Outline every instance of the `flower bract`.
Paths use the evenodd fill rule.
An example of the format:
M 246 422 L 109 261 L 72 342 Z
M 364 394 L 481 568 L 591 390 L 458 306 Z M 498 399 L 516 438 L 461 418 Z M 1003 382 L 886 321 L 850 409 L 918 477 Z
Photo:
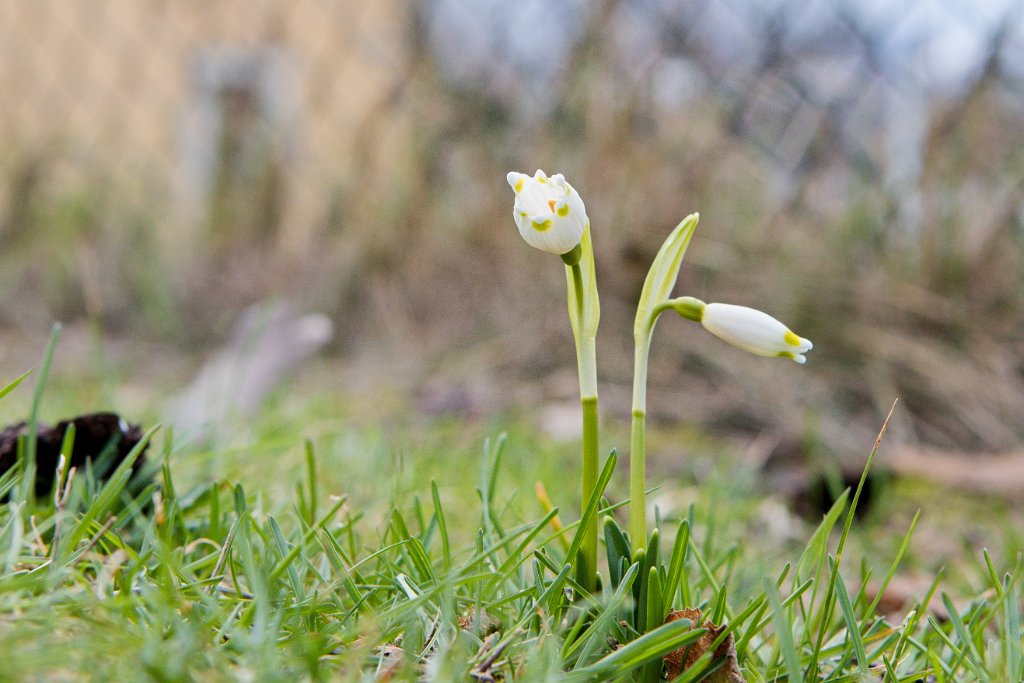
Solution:
M 566 254 L 579 244 L 588 225 L 588 219 L 583 201 L 573 187 L 567 182 L 562 174 L 555 174 L 549 178 L 542 170 L 537 170 L 533 177 L 517 172 L 509 172 L 506 179 L 516 194 L 513 216 L 520 233 L 526 242 L 536 248 L 555 254 Z

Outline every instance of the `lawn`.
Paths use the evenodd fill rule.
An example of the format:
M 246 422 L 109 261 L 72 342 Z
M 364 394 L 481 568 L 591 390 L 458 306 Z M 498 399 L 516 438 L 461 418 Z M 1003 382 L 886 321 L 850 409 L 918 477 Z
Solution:
M 797 517 L 728 440 L 660 424 L 651 428 L 652 489 L 648 499 L 661 531 L 660 556 L 633 557 L 621 541 L 628 501 L 624 463 L 602 472 L 611 481 L 589 509 L 601 522 L 600 588 L 592 593 L 580 586 L 572 568 L 579 549 L 577 445 L 542 436 L 528 414 L 500 414 L 477 419 L 425 418 L 400 401 L 369 419 L 364 398 L 328 388 L 329 361 L 323 361 L 275 396 L 258 418 L 202 447 L 155 427 L 149 434 L 145 487 L 128 494 L 130 459 L 102 480 L 81 468 L 56 504 L 50 495 L 35 500 L 13 467 L 0 483 L 6 502 L 0 510 L 0 622 L 5 680 L 657 680 L 669 672 L 664 655 L 691 647 L 679 680 L 1019 680 L 1022 665 L 1019 608 L 1020 545 L 1010 510 L 910 481 L 889 481 L 861 519 L 851 515 L 858 490 L 846 491 L 825 516 Z M 42 416 L 86 402 L 81 379 L 56 372 L 44 393 L 32 392 L 45 374 L 45 363 L 2 399 L 5 413 L 30 410 L 37 395 Z M 629 440 L 625 426 L 606 419 L 602 459 Z M 687 608 L 687 617 L 662 626 L 666 613 Z M 886 458 L 883 438 L 875 465 Z M 735 664 L 721 654 L 734 648 Z

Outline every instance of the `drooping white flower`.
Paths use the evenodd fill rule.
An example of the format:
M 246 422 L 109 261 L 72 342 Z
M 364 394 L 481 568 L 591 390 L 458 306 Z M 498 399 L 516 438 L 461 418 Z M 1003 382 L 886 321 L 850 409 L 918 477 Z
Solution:
M 520 233 L 526 242 L 536 248 L 555 254 L 566 254 L 579 244 L 588 225 L 588 220 L 584 204 L 578 193 L 564 178 L 563 174 L 556 174 L 548 178 L 542 170 L 537 170 L 533 177 L 517 172 L 509 172 L 506 179 L 516 194 L 513 216 Z
M 706 329 L 723 340 L 741 349 L 757 355 L 789 358 L 801 364 L 807 362 L 803 354 L 812 349 L 813 345 L 810 341 L 795 334 L 781 322 L 762 311 L 742 306 L 717 303 L 705 305 L 700 321 Z

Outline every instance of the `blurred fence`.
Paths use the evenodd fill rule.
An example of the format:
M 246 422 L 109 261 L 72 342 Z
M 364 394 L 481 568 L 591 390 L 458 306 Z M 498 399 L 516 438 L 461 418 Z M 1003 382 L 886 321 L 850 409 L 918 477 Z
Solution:
M 519 249 L 508 216 L 511 196 L 501 180 L 508 169 L 562 169 L 584 193 L 602 254 L 609 325 L 625 321 L 643 271 L 662 237 L 683 215 L 699 208 L 707 224 L 687 285 L 749 302 L 752 288 L 834 350 L 840 411 L 886 403 L 878 386 L 927 396 L 920 403 L 963 399 L 976 408 L 935 415 L 923 431 L 985 446 L 1002 446 L 1020 437 L 1024 417 L 1012 400 L 1024 379 L 1019 319 L 1024 261 L 1024 2 L 967 3 L 943 0 L 909 2 L 700 0 L 478 1 L 226 0 L 222 2 L 0 0 L 0 319 L 9 323 L 87 312 L 121 322 L 191 307 L 190 316 L 283 289 L 340 315 L 386 310 L 379 323 L 396 338 L 427 333 L 437 346 L 509 329 L 541 346 L 560 324 L 507 294 L 538 302 L 558 277 Z M 994 322 L 983 343 L 1007 351 L 1000 361 L 972 359 L 962 382 L 942 369 L 972 342 L 979 314 Z M 436 319 L 458 321 L 437 331 Z M 849 340 L 860 329 L 871 341 Z
M 351 171 L 351 152 L 366 116 L 389 94 L 404 67 L 404 28 L 396 2 L 139 2 L 112 0 L 69 4 L 55 0 L 0 2 L 0 132 L 3 138 L 2 170 L 11 188 L 2 196 L 6 231 L 16 229 L 28 191 L 57 196 L 102 190 L 109 200 L 176 219 L 176 229 L 195 228 L 206 220 L 242 223 L 258 232 L 288 224 L 305 231 L 323 218 L 333 190 Z

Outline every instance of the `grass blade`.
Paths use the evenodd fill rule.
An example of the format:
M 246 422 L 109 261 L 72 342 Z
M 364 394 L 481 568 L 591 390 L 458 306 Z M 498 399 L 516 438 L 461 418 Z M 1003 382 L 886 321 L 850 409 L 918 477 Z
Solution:
M 52 328 L 50 339 L 45 351 L 32 401 L 30 414 L 28 420 L 28 433 L 24 451 L 19 451 L 20 469 L 22 476 L 19 499 L 26 502 L 34 501 L 35 493 L 36 458 L 38 434 L 38 418 L 41 407 L 42 398 L 57 344 L 59 340 L 61 329 L 60 323 L 55 323 Z
M 624 573 L 617 588 L 605 607 L 580 638 L 571 643 L 567 643 L 568 647 L 563 650 L 563 659 L 569 658 L 581 645 L 585 644 L 576 664 L 586 663 L 591 657 L 595 649 L 604 645 L 601 639 L 605 630 L 616 620 L 627 599 L 631 594 L 632 585 L 638 574 L 640 568 L 638 564 L 633 564 Z
M 868 475 L 881 442 L 897 405 L 898 399 L 893 404 L 876 438 L 863 470 L 851 503 L 838 544 L 835 560 L 825 595 L 824 603 L 819 613 L 818 626 L 818 636 L 810 663 L 807 678 L 813 678 L 817 670 L 819 659 L 835 604 L 836 584 L 843 554 L 859 501 L 864 489 Z
M 689 620 L 681 619 L 664 625 L 634 640 L 591 665 L 568 675 L 565 680 L 570 681 L 593 680 L 609 680 L 611 675 L 621 675 L 646 664 L 660 659 L 668 653 L 697 641 L 707 630 L 695 627 Z
M 778 645 L 782 652 L 785 669 L 788 675 L 788 680 L 794 682 L 804 680 L 800 659 L 794 642 L 791 623 L 788 614 L 782 604 L 774 584 L 767 579 L 765 583 L 767 596 L 778 639 Z
M 605 462 L 594 489 L 589 499 L 565 558 L 565 563 L 573 563 L 584 541 L 588 529 L 597 515 L 601 497 L 613 474 L 617 458 L 616 450 L 612 450 Z
M 7 385 L 0 389 L 0 399 L 1 399 L 8 395 L 15 389 L 31 374 L 32 370 L 30 369 Z
M 431 488 L 435 517 L 437 521 L 439 532 L 441 536 L 444 567 L 447 569 L 451 567 L 451 557 L 450 544 L 447 526 L 442 506 L 436 481 L 431 480 Z
M 857 662 L 858 672 L 863 679 L 869 675 L 867 656 L 859 624 L 849 595 L 841 575 L 834 566 L 829 568 L 836 574 L 835 590 L 846 625 L 848 641 L 852 643 Z
M 1024 679 L 1024 657 L 1022 657 L 1022 649 L 1019 606 L 1017 600 L 1015 587 L 1012 577 L 1008 575 L 1004 580 L 1002 590 L 1003 594 L 1004 628 L 1004 646 L 1006 653 L 1007 680 L 1014 681 Z
M 680 522 L 674 542 L 669 564 L 669 569 L 664 591 L 664 603 L 667 609 L 672 609 L 676 593 L 681 591 L 680 583 L 684 568 L 689 543 L 690 529 L 688 520 L 684 519 Z

